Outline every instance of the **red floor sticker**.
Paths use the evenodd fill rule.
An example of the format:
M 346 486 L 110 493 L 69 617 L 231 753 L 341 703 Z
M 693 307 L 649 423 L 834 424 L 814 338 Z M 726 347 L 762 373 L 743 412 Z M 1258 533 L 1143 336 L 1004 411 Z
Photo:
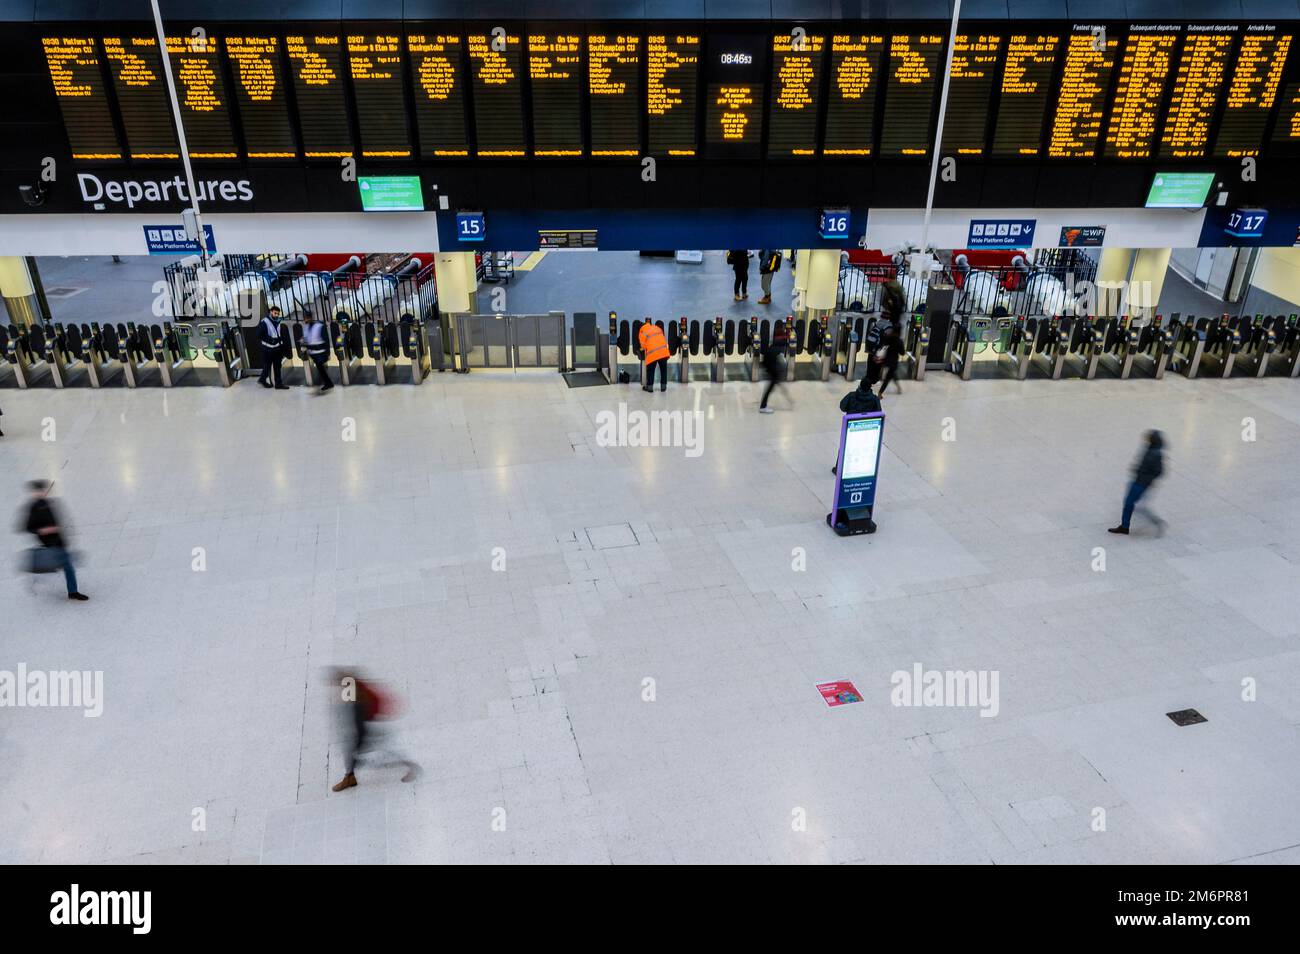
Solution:
M 862 701 L 862 697 L 852 682 L 848 681 L 837 681 L 819 684 L 817 688 L 828 706 L 834 707 Z

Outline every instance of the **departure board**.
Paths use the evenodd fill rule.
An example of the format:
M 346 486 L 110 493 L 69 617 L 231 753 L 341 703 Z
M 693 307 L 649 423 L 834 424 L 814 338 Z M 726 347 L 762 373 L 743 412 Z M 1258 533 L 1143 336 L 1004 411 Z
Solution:
M 1053 34 L 1027 34 L 1010 36 L 1003 68 L 992 152 L 997 157 L 1035 157 L 1041 155 L 1043 126 L 1049 100 L 1049 89 L 1061 44 L 1061 36 Z
M 1300 82 L 1289 82 L 1283 87 L 1279 102 L 1278 116 L 1274 127 L 1272 139 L 1274 154 L 1293 157 L 1300 153 Z
M 1228 90 L 1214 148 L 1215 156 L 1229 158 L 1258 155 L 1268 118 L 1275 102 L 1291 43 L 1292 36 L 1274 31 L 1256 32 L 1249 27 L 1237 51 L 1234 70 Z
M 944 122 L 942 153 L 950 155 L 981 156 L 985 154 L 987 122 L 1002 38 L 994 35 L 958 35 L 954 42 L 948 102 Z
M 710 156 L 741 157 L 758 156 L 761 147 L 764 94 L 764 78 L 766 37 L 751 35 L 715 35 L 710 37 L 707 74 L 706 144 Z
M 1097 143 L 1102 129 L 1106 94 L 1117 57 L 1118 39 L 1103 33 L 1099 36 L 1090 30 L 1075 32 L 1069 38 L 1055 115 L 1048 145 L 1048 157 L 1053 158 L 1087 158 L 1095 156 Z
M 467 43 L 469 53 L 477 139 L 476 156 L 495 158 L 525 156 L 525 138 L 521 88 L 521 37 L 517 34 L 479 32 L 470 32 Z
M 73 159 L 82 160 L 120 160 L 123 152 L 113 122 L 102 78 L 97 44 L 93 37 L 64 37 L 42 37 L 42 44 L 50 77 L 63 119 Z
M 831 58 L 823 149 L 824 156 L 869 156 L 873 154 L 875 116 L 875 104 L 878 92 L 880 63 L 884 47 L 883 35 L 837 34 L 831 37 Z
M 410 158 L 412 154 L 403 86 L 401 46 L 401 38 L 396 32 L 376 34 L 349 34 L 346 39 L 349 65 L 356 106 L 362 156 L 368 158 Z
M 166 42 L 189 153 L 193 159 L 237 159 L 225 87 L 219 61 L 219 41 L 216 37 L 197 36 L 167 37 Z
M 697 87 L 701 44 L 699 34 L 651 34 L 647 39 L 646 49 L 647 71 L 647 99 L 649 149 L 652 154 L 663 156 L 695 156 L 698 151 L 696 130 Z
M 245 147 L 250 159 L 292 159 L 298 156 L 289 118 L 280 65 L 278 36 L 232 36 L 225 39 L 225 54 L 231 65 Z
M 1211 127 L 1224 84 L 1230 53 L 1235 39 L 1234 34 L 1225 32 L 1189 32 L 1184 43 L 1161 139 L 1160 156 L 1164 158 L 1203 158 L 1208 153 Z
M 881 136 L 880 154 L 884 157 L 924 157 L 930 154 L 930 135 L 933 106 L 943 68 L 944 38 L 939 34 L 905 35 L 896 34 L 891 38 L 889 52 L 889 73 L 885 94 L 884 120 Z
M 579 157 L 583 155 L 581 100 L 583 79 L 581 47 L 583 38 L 576 32 L 530 34 L 528 40 L 529 70 L 533 115 L 533 154 L 539 157 Z
M 463 41 L 459 35 L 414 33 L 407 36 L 408 59 L 414 87 L 415 111 L 421 155 L 425 158 L 463 158 L 469 156 L 463 73 Z
M 775 34 L 772 39 L 772 53 L 770 119 L 768 155 L 773 158 L 816 156 L 817 150 L 817 124 L 826 36 L 803 30 Z
M 1125 159 L 1146 159 L 1153 155 L 1157 130 L 1157 116 L 1172 67 L 1174 51 L 1179 37 L 1177 30 L 1162 29 L 1129 33 L 1121 60 L 1114 102 L 1112 106 L 1104 150 L 1106 157 Z
M 307 158 L 314 159 L 350 157 L 354 152 L 346 111 L 341 45 L 339 35 L 298 35 L 286 35 L 285 47 L 289 57 L 297 103 L 304 151 Z
M 591 155 L 595 157 L 627 157 L 640 155 L 640 81 L 641 37 L 616 34 L 592 33 L 587 39 L 588 86 L 590 111 Z
M 180 155 L 172 119 L 171 108 L 156 37 L 104 37 L 103 44 L 126 136 L 130 158 L 134 160 L 178 159 Z

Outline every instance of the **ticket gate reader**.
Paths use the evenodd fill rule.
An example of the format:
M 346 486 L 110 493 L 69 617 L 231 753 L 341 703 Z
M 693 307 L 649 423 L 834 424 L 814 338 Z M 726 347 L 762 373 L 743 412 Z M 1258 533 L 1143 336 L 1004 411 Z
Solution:
M 1162 379 L 1171 356 L 1175 349 L 1177 330 L 1173 323 L 1165 323 L 1162 315 L 1155 315 L 1149 323 L 1140 329 L 1130 328 L 1130 334 L 1137 330 L 1138 339 L 1136 347 L 1130 351 L 1130 356 L 1132 367 L 1148 373 L 1154 380 Z
M 674 326 L 671 322 L 669 328 L 676 327 L 678 362 L 678 382 L 682 384 L 690 383 L 690 333 L 688 319 L 682 315 Z
M 912 380 L 919 381 L 924 380 L 926 369 L 926 358 L 930 342 L 930 328 L 923 313 L 916 313 L 904 329 L 905 339 L 902 359 L 911 363 L 909 373 Z
M 1277 342 L 1275 349 L 1269 359 L 1267 373 L 1295 378 L 1300 376 L 1300 321 L 1296 314 L 1291 314 L 1288 319 L 1280 315 L 1274 317 L 1272 326 Z
M 841 324 L 841 338 L 844 342 L 845 360 L 843 366 L 844 377 L 850 381 L 855 381 L 859 350 L 869 331 L 871 319 L 862 317 L 844 318 Z
M 346 312 L 339 311 L 331 325 L 330 341 L 337 364 L 340 383 L 345 386 L 361 383 L 360 374 L 364 350 L 362 346 L 360 326 L 352 321 Z
M 1243 316 L 1238 325 L 1242 340 L 1242 344 L 1235 361 L 1234 370 L 1252 377 L 1265 377 L 1271 357 L 1278 347 L 1277 333 L 1271 321 L 1261 314 L 1256 314 L 1253 319 Z
M 1099 356 L 1098 368 L 1121 379 L 1129 379 L 1134 361 L 1139 349 L 1141 338 L 1141 331 L 1134 327 L 1129 315 L 1118 319 L 1097 319 L 1096 323 L 1104 323 L 1104 340 Z
M 717 384 L 725 381 L 725 354 L 724 325 L 721 317 L 715 317 L 712 324 L 713 330 L 713 351 L 714 355 L 712 381 Z
M 192 362 L 183 354 L 174 328 L 170 322 L 164 322 L 162 326 L 154 325 L 151 330 L 153 354 L 161 377 L 161 382 L 164 387 L 175 387 L 192 369 Z
M 1243 341 L 1240 328 L 1225 314 L 1219 318 L 1208 320 L 1201 365 L 1201 373 L 1207 376 L 1227 378 L 1232 376 L 1237 354 L 1241 349 Z
M 835 344 L 834 321 L 829 316 L 821 322 L 821 354 L 819 379 L 824 382 L 828 381 L 836 352 Z
M 97 323 L 92 323 L 89 327 L 90 332 L 87 350 L 87 369 L 91 384 L 95 388 L 103 387 L 121 377 L 126 382 L 126 369 L 129 362 L 123 342 L 115 326 L 110 324 L 102 327 Z
M 18 388 L 26 389 L 46 381 L 53 384 L 52 367 L 46 356 L 44 329 L 39 325 L 27 327 L 12 325 L 5 329 L 5 358 L 12 369 Z
M 1175 313 L 1170 322 L 1176 326 L 1176 339 L 1175 350 L 1171 355 L 1170 366 L 1191 380 L 1198 377 L 1207 340 L 1208 324 L 1203 318 L 1198 322 L 1190 316 L 1180 321 Z
M 91 384 L 85 357 L 85 350 L 80 329 L 76 324 L 66 325 L 46 322 L 44 326 L 47 346 L 47 353 L 50 357 L 54 387 L 61 388 L 76 384 Z
M 1037 326 L 1035 350 L 1034 354 L 1044 375 L 1056 381 L 1061 378 L 1066 357 L 1070 349 L 1069 325 L 1059 316 L 1054 316 L 1049 319 L 1039 319 Z

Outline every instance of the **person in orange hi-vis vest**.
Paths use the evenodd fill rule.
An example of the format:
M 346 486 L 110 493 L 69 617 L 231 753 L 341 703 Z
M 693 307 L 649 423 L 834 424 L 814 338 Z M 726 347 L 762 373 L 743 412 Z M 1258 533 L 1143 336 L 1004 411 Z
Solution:
M 639 343 L 645 365 L 645 371 L 643 375 L 643 390 L 652 392 L 656 369 L 659 369 L 660 391 L 666 391 L 667 375 L 667 365 L 669 357 L 669 350 L 663 330 L 648 319 L 641 326 L 638 333 Z

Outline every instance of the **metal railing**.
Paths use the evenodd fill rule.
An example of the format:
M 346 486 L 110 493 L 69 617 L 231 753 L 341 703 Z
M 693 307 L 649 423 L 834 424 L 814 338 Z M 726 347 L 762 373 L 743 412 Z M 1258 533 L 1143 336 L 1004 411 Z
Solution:
M 962 316 L 993 316 L 1005 314 L 1038 317 L 1060 314 L 1081 294 L 1081 286 L 1096 279 L 1097 263 L 1087 255 L 1071 249 L 1043 250 L 1035 254 L 1035 261 L 1022 267 L 996 266 L 944 267 L 932 280 L 956 286 L 953 313 Z M 904 289 L 908 311 L 915 311 L 926 302 L 929 282 L 914 277 L 903 267 L 887 264 L 858 265 L 845 263 L 841 266 L 837 305 L 840 311 L 879 313 L 881 291 L 888 280 L 897 279 Z

